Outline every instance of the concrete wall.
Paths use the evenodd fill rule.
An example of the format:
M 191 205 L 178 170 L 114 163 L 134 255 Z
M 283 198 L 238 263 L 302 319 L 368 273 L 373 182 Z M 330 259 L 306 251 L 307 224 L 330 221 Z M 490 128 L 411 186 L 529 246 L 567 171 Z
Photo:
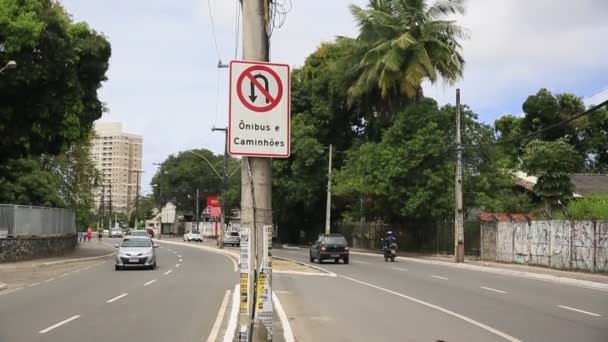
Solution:
M 494 221 L 482 223 L 482 236 L 481 247 L 483 260 L 544 266 L 560 269 L 578 270 L 592 272 L 608 272 L 608 222 L 578 221 Z
M 23 236 L 7 238 L 0 238 L 0 262 L 12 262 L 38 258 L 60 256 L 73 250 L 77 243 L 77 234 L 69 234 L 61 236 L 35 237 L 29 237 Z

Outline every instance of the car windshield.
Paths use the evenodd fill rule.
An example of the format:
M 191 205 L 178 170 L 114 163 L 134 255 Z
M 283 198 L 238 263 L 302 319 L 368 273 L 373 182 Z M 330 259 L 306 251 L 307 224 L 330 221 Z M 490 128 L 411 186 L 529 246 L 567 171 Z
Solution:
M 344 237 L 342 236 L 330 236 L 324 238 L 324 242 L 327 244 L 331 244 L 346 245 L 347 243 Z
M 149 234 L 145 231 L 133 231 L 132 230 L 131 235 L 137 235 L 146 236 Z
M 198 231 L 192 231 L 191 234 L 200 234 L 200 232 Z
M 121 247 L 151 247 L 151 243 L 150 239 L 140 238 L 138 239 L 126 239 L 122 241 Z

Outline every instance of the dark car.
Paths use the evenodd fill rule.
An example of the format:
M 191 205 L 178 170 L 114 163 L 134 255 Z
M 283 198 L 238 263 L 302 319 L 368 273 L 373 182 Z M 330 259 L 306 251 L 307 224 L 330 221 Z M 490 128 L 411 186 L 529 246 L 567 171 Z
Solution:
M 314 262 L 315 258 L 320 264 L 325 260 L 334 260 L 335 263 L 339 263 L 341 258 L 345 264 L 349 264 L 349 247 L 347 246 L 347 242 L 345 238 L 342 234 L 330 234 L 328 235 L 320 235 L 317 241 L 310 247 L 310 262 Z

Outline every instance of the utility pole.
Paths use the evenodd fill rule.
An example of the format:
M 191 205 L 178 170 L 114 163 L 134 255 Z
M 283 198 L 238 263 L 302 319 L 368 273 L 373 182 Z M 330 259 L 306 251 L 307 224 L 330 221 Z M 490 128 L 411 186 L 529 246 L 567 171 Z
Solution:
M 271 159 L 259 157 L 242 157 L 241 195 L 242 227 L 249 227 L 251 232 L 250 237 L 250 242 L 254 251 L 255 260 L 249 270 L 250 279 L 256 280 L 247 282 L 248 314 L 241 312 L 239 319 L 239 338 L 247 336 L 249 340 L 257 341 L 271 340 L 272 336 L 268 334 L 264 325 L 258 320 L 252 323 L 255 312 L 256 294 L 257 273 L 262 269 L 263 254 L 264 226 L 272 226 L 272 203 L 271 199 L 272 179 Z M 242 0 L 243 22 L 242 26 L 243 48 L 243 60 L 269 62 L 269 38 L 267 34 L 267 20 L 269 12 L 269 0 Z M 271 284 L 271 275 L 265 280 Z
M 463 187 L 462 178 L 462 152 L 460 120 L 460 89 L 456 89 L 456 147 L 457 151 L 455 189 L 455 200 L 456 204 L 455 213 L 455 262 L 459 263 L 464 261 L 464 219 L 462 185 Z
M 228 168 L 228 156 L 227 152 L 228 144 L 228 128 L 215 128 L 211 128 L 213 132 L 218 131 L 223 131 L 225 135 L 225 146 L 223 159 L 224 165 L 224 170 L 222 180 L 223 191 L 223 195 L 227 193 L 229 183 Z M 220 230 L 218 238 L 218 245 L 220 249 L 224 248 L 224 242 L 225 222 L 225 218 L 226 206 L 224 205 L 222 209 L 220 221 Z M 221 63 L 218 63 L 219 68 Z
M 327 192 L 326 215 L 325 230 L 325 234 L 330 234 L 331 216 L 331 190 L 332 160 L 332 147 L 333 147 L 330 143 L 329 148 L 329 158 L 328 175 Z
M 199 189 L 197 186 L 196 193 L 196 230 L 199 231 L 199 222 L 200 218 L 199 209 Z
M 136 189 L 135 204 L 134 208 L 136 215 L 135 223 L 135 227 L 133 228 L 137 229 L 138 218 L 137 217 L 138 213 L 138 209 L 140 194 L 140 178 L 142 173 L 146 172 L 142 170 L 132 170 L 131 173 L 136 173 Z M 130 216 L 126 219 L 130 220 Z
M 163 197 L 163 175 L 164 173 L 162 169 L 162 163 L 153 163 L 153 165 L 158 166 L 159 166 L 160 177 L 159 192 L 159 218 L 160 216 L 159 223 L 159 240 L 162 239 L 162 217 Z

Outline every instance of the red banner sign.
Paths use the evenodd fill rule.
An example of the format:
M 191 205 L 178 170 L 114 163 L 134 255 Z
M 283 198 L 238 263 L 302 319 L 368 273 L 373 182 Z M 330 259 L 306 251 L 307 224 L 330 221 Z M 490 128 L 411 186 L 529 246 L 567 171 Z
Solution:
M 215 207 L 222 207 L 222 204 L 221 204 L 218 196 L 208 196 L 206 200 L 207 204 L 207 206 L 212 208 Z

